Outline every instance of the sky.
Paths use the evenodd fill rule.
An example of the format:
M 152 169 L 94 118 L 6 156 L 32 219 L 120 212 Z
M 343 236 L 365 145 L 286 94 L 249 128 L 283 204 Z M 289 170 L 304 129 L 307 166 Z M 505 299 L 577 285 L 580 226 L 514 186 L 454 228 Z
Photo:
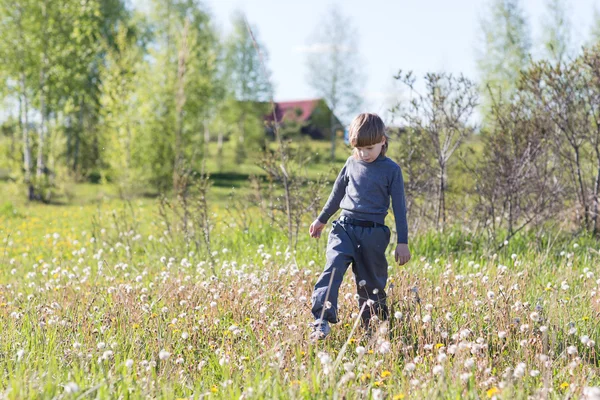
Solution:
M 419 78 L 427 72 L 441 72 L 462 73 L 473 79 L 477 79 L 477 50 L 481 48 L 481 19 L 488 9 L 489 0 L 347 0 L 337 3 L 320 0 L 204 0 L 203 3 L 211 12 L 220 31 L 226 35 L 231 29 L 231 15 L 236 10 L 243 11 L 252 25 L 257 29 L 259 37 L 269 54 L 269 66 L 275 88 L 275 99 L 281 101 L 313 98 L 318 95 L 309 86 L 306 64 L 306 50 L 311 46 L 310 37 L 330 6 L 338 4 L 342 12 L 353 21 L 358 31 L 359 43 L 359 52 L 366 78 L 363 95 L 365 101 L 364 110 L 382 113 L 399 97 L 401 88 L 392 78 L 400 69 L 404 71 L 413 70 Z M 600 0 L 567 0 L 573 30 L 572 34 L 574 45 L 578 47 L 588 40 L 596 9 L 600 12 Z M 541 41 L 541 28 L 545 12 L 545 0 L 521 0 L 522 5 L 531 28 L 531 35 L 534 46 Z

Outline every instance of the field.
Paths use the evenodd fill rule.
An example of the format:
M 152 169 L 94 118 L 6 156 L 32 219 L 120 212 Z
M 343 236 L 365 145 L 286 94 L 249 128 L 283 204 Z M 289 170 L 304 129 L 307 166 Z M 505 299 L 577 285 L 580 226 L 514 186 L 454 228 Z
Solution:
M 302 234 L 295 249 L 288 248 L 286 234 L 250 209 L 256 217 L 246 231 L 240 228 L 238 218 L 226 210 L 227 183 L 211 188 L 212 253 L 186 245 L 184 238 L 170 231 L 156 198 L 137 197 L 127 202 L 116 198 L 111 187 L 79 185 L 74 199 L 61 205 L 26 204 L 14 198 L 1 205 L 0 221 L 0 398 L 16 399 L 27 398 L 340 398 L 405 399 L 414 398 L 600 398 L 598 353 L 600 297 L 597 242 L 591 238 L 571 236 L 552 226 L 541 233 L 522 233 L 499 251 L 487 251 L 480 233 L 452 227 L 444 233 L 420 233 L 411 237 L 412 261 L 403 267 L 394 264 L 389 246 L 390 278 L 388 289 L 391 317 L 369 338 L 356 321 L 355 283 L 350 272 L 340 292 L 341 321 L 326 340 L 315 344 L 308 342 L 311 290 L 323 266 L 326 239 L 314 240 Z M 2 183 L 3 193 L 12 193 L 14 187 Z M 303 228 L 306 232 L 312 216 L 307 215 Z

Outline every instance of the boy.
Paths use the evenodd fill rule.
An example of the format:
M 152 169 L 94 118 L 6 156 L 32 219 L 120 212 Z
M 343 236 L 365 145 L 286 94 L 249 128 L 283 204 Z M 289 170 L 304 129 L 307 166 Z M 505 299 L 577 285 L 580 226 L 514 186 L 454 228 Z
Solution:
M 338 176 L 328 200 L 319 216 L 311 225 L 309 231 L 310 236 L 318 238 L 330 217 L 341 207 L 342 211 L 339 219 L 334 222 L 328 240 L 325 269 L 316 283 L 312 297 L 312 312 L 315 319 L 311 340 L 324 339 L 330 332 L 329 323 L 338 323 L 337 308 L 338 291 L 350 262 L 355 276 L 363 326 L 367 328 L 373 314 L 384 320 L 388 317 L 385 289 L 388 277 L 385 251 L 390 241 L 390 230 L 384 223 L 391 197 L 398 238 L 394 258 L 403 266 L 411 257 L 408 245 L 408 233 L 402 172 L 399 166 L 385 155 L 388 145 L 384 124 L 380 117 L 371 113 L 358 114 L 350 125 L 349 136 L 353 151 Z

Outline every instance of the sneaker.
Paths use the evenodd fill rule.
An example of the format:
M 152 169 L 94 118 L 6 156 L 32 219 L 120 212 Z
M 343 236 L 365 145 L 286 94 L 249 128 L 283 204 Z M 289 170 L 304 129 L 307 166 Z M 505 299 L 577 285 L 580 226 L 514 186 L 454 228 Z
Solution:
M 313 341 L 325 339 L 329 334 L 331 330 L 329 323 L 327 320 L 316 319 L 312 325 L 313 326 L 313 330 L 310 335 L 310 339 Z

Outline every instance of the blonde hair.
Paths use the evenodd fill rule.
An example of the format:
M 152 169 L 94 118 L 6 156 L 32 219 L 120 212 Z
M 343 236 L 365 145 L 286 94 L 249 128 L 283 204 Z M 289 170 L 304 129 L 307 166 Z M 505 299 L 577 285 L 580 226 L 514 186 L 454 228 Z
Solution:
M 385 155 L 388 147 L 389 138 L 386 132 L 385 124 L 377 114 L 373 113 L 361 113 L 354 118 L 349 128 L 349 142 L 354 149 L 353 153 L 356 157 L 356 148 L 374 145 L 382 142 L 383 138 L 386 137 L 386 142 L 382 148 L 380 155 Z

